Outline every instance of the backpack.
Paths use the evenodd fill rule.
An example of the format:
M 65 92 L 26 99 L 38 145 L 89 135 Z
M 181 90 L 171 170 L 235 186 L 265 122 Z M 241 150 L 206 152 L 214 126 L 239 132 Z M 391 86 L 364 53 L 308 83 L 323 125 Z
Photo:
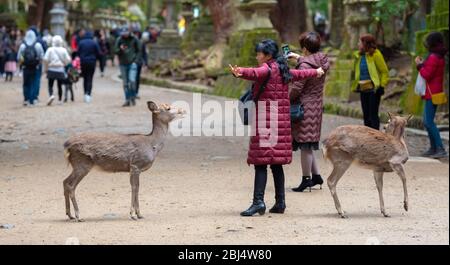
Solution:
M 40 62 L 40 60 L 38 54 L 35 47 L 36 43 L 35 41 L 32 45 L 28 45 L 28 44 L 24 42 L 25 46 L 25 49 L 23 53 L 23 57 L 24 61 L 23 60 L 23 65 L 28 68 L 32 68 L 38 66 Z
M 72 67 L 69 67 L 67 71 L 68 77 L 69 82 L 72 83 L 77 83 L 80 77 L 80 73 L 78 72 L 76 68 Z

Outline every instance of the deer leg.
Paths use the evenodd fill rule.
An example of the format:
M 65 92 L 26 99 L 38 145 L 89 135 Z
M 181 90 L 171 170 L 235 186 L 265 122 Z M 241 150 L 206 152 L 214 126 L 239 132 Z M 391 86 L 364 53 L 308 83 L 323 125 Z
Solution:
M 378 172 L 374 171 L 374 177 L 378 192 L 379 196 L 380 207 L 381 213 L 382 213 L 384 217 L 390 217 L 390 215 L 386 213 L 384 203 L 383 195 L 382 191 L 383 187 L 383 172 Z
M 341 218 L 347 218 L 342 209 L 338 198 L 336 190 L 336 186 L 339 180 L 350 166 L 351 164 L 351 160 L 350 162 L 344 161 L 339 161 L 335 163 L 333 160 L 333 170 L 329 177 L 328 176 L 327 183 L 328 185 L 335 204 L 335 206 Z
M 130 182 L 132 190 L 130 216 L 132 219 L 136 220 L 136 217 L 141 220 L 143 217 L 140 213 L 138 197 L 139 189 L 139 181 L 140 171 L 136 166 L 132 166 L 130 172 Z M 135 218 L 133 214 L 137 214 Z
M 391 166 L 396 173 L 398 174 L 402 181 L 404 193 L 404 207 L 405 211 L 408 211 L 408 195 L 406 183 L 406 177 L 403 166 L 402 164 L 391 164 Z
M 75 213 L 75 219 L 79 222 L 83 222 L 84 220 L 79 218 L 79 210 L 75 195 L 75 190 L 77 186 L 81 181 L 89 172 L 92 168 L 93 164 L 90 160 L 86 158 L 79 159 L 75 165 L 72 162 L 72 166 L 74 166 L 74 169 L 71 175 L 73 177 L 69 179 L 68 184 L 68 193 L 73 205 Z
M 73 171 L 63 182 L 64 193 L 65 201 L 66 214 L 69 218 L 70 220 L 75 219 L 71 214 L 70 203 L 69 193 L 70 189 L 70 184 L 69 184 L 73 177 Z

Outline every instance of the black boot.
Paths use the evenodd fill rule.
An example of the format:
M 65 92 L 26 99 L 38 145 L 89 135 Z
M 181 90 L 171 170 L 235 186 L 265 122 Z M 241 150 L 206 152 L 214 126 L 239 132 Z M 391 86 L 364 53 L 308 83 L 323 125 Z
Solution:
M 320 185 L 320 189 L 322 189 L 322 185 L 324 181 L 323 180 L 321 176 L 321 175 L 312 174 L 312 186 L 319 185 Z
M 311 192 L 311 188 L 313 183 L 310 176 L 304 176 L 303 175 L 301 184 L 296 188 L 291 189 L 296 192 L 302 192 L 307 188 L 309 188 L 310 193 Z
M 285 210 L 286 206 L 285 201 L 285 193 L 284 180 L 285 178 L 283 169 L 281 165 L 273 165 L 271 167 L 274 179 L 275 193 L 275 199 L 276 201 L 274 205 L 269 211 L 271 213 L 276 213 L 283 214 Z
M 254 187 L 253 202 L 251 206 L 246 210 L 240 213 L 241 216 L 252 216 L 256 213 L 262 215 L 266 212 L 266 207 L 264 201 L 264 193 L 267 180 L 267 169 L 265 165 L 261 166 L 257 165 L 259 166 L 255 166 L 255 178 Z

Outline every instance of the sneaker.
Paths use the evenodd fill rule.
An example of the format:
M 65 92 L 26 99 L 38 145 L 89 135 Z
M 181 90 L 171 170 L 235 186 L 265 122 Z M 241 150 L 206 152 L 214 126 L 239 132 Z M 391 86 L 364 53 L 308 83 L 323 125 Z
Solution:
M 131 101 L 131 105 L 134 106 L 136 105 L 135 98 L 132 98 Z
M 123 107 L 129 107 L 130 105 L 130 101 L 127 100 L 122 106 Z
M 86 94 L 84 100 L 86 103 L 90 103 L 91 101 L 91 96 L 90 96 Z
M 424 157 L 429 157 L 435 154 L 436 153 L 436 149 L 432 148 L 431 148 L 425 152 L 420 155 Z
M 53 95 L 51 95 L 48 100 L 47 103 L 48 106 L 50 106 L 54 100 L 55 98 L 55 96 Z
M 448 155 L 445 149 L 441 147 L 442 148 L 437 148 L 436 152 L 432 155 L 430 156 L 433 158 L 439 159 L 440 158 L 444 158 L 448 156 Z
M 29 102 L 28 104 L 28 101 L 24 101 L 23 104 L 23 106 L 28 106 Z

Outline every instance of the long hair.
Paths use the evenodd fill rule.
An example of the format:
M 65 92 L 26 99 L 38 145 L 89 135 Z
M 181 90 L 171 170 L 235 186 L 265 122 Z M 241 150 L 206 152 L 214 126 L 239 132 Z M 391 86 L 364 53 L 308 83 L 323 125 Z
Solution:
M 368 53 L 372 56 L 377 48 L 376 39 L 370 34 L 365 34 L 360 37 L 360 41 L 361 41 L 363 45 L 363 48 L 364 49 L 360 50 L 360 54 L 363 54 Z
M 283 56 L 279 54 L 279 49 L 277 44 L 274 40 L 268 39 L 266 39 L 257 44 L 255 48 L 255 52 L 261 52 L 266 55 L 271 55 L 273 59 L 275 59 L 278 65 L 282 78 L 284 84 L 286 84 L 290 82 L 292 78 L 292 74 L 290 73 L 288 65 L 286 60 Z

